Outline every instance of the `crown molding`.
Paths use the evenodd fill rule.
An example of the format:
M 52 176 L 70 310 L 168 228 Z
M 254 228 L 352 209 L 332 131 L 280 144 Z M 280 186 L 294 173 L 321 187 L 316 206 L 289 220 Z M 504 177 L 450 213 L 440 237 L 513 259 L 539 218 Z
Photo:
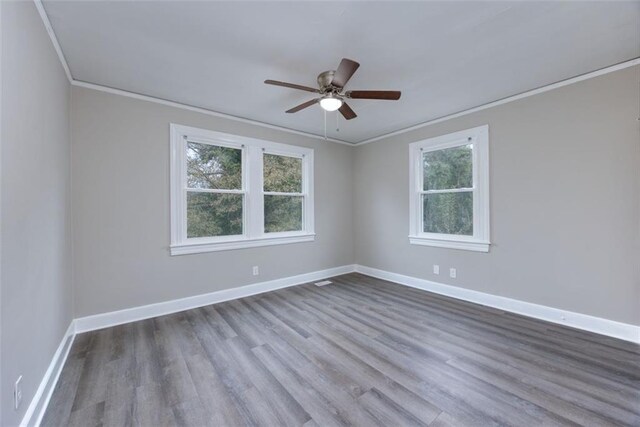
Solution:
M 606 74 L 617 71 L 640 64 L 640 58 L 636 58 L 597 70 L 583 74 L 541 87 L 504 98 L 485 104 L 418 124 L 382 135 L 364 140 L 354 144 L 355 146 L 359 146 L 378 141 L 426 127 L 431 125 L 494 107 L 546 92 L 552 90 Z
M 349 142 L 333 138 L 326 138 L 323 136 L 315 134 L 253 120 L 226 114 L 203 108 L 136 93 L 91 83 L 81 81 L 74 79 L 62 50 L 41 0 L 34 0 L 34 3 L 55 50 L 69 82 L 73 86 L 82 87 L 145 101 L 151 102 L 182 109 L 252 125 L 316 139 L 350 146 L 354 146 L 354 143 Z
M 324 141 L 341 144 L 354 147 L 354 143 L 352 143 L 332 138 L 324 138 L 323 136 L 296 130 L 284 127 L 222 113 L 198 107 L 163 99 L 109 87 L 81 81 L 73 79 L 71 83 L 73 86 L 90 89 L 131 98 L 164 105 L 190 111 L 230 120 L 247 124 L 303 136 Z
M 225 114 L 202 108 L 154 97 L 76 80 L 71 81 L 72 85 L 96 90 L 179 108 L 249 124 L 322 140 L 354 147 L 363 145 L 406 133 L 432 125 L 494 107 L 529 97 L 586 80 L 634 66 L 640 65 L 640 57 L 632 60 L 627 61 L 541 87 L 485 104 L 399 130 L 355 143 L 331 138 L 326 139 L 322 136 L 240 117 Z
M 156 103 L 240 122 L 284 132 L 345 145 L 353 147 L 371 143 L 426 127 L 435 124 L 515 101 L 606 74 L 617 71 L 640 64 L 640 57 L 567 79 L 551 84 L 475 107 L 427 121 L 422 123 L 354 143 L 332 138 L 326 138 L 319 135 L 231 115 L 172 101 L 77 80 L 73 78 L 69 67 L 42 3 L 42 0 L 33 0 L 58 56 L 67 77 L 71 85 Z
M 41 0 L 34 0 L 34 3 L 52 43 L 67 77 L 69 83 L 73 83 L 73 78 L 71 74 L 69 66 L 63 53 L 60 45 L 54 32 Z

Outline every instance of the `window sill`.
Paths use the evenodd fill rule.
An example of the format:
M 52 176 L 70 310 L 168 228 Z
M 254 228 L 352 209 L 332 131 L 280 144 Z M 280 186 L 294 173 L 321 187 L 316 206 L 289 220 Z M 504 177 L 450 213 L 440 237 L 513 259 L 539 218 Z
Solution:
M 420 236 L 409 236 L 410 244 L 436 247 L 454 249 L 481 252 L 489 252 L 490 242 L 486 241 L 470 240 L 447 240 L 449 239 L 432 238 Z
M 230 250 L 276 245 L 315 241 L 315 233 L 308 234 L 281 235 L 279 236 L 254 238 L 251 239 L 247 238 L 235 240 L 218 242 L 214 241 L 176 244 L 170 246 L 170 250 L 171 256 Z

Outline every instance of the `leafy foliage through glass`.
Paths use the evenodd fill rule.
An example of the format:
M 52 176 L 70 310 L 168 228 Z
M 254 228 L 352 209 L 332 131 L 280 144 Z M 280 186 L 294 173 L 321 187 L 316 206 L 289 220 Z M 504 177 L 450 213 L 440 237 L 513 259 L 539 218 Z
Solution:
M 303 198 L 300 196 L 264 195 L 264 211 L 265 233 L 277 232 L 298 231 L 302 231 L 302 214 Z
M 233 189 L 238 190 L 242 188 L 242 150 L 233 148 L 191 142 L 187 142 L 187 185 L 189 188 L 208 189 Z
M 187 191 L 187 237 L 190 238 L 219 236 L 240 235 L 243 233 L 243 194 L 238 194 L 199 192 L 195 192 Z
M 284 156 L 269 154 L 263 154 L 264 192 L 302 193 L 302 159 L 293 157 Z
M 424 191 L 433 190 L 448 189 L 471 188 L 473 181 L 472 177 L 473 165 L 472 156 L 473 148 L 472 144 L 466 145 L 427 152 L 423 153 L 423 171 L 424 175 L 423 186 Z
M 423 232 L 436 233 L 458 235 L 473 235 L 473 192 L 456 192 L 454 193 L 445 193 L 423 194 Z

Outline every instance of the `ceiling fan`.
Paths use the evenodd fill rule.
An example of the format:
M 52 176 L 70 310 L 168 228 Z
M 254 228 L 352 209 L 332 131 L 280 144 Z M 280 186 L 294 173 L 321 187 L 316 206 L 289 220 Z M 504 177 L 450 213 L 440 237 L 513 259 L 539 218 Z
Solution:
M 331 70 L 320 73 L 317 78 L 319 88 L 314 88 L 295 84 L 272 80 L 265 80 L 265 84 L 273 85 L 291 88 L 320 94 L 320 97 L 311 100 L 290 109 L 285 113 L 294 113 L 318 103 L 325 111 L 333 111 L 338 110 L 347 121 L 357 117 L 355 113 L 344 100 L 347 99 L 398 100 L 401 95 L 401 91 L 386 91 L 354 90 L 344 91 L 344 87 L 361 64 L 343 57 L 336 71 Z

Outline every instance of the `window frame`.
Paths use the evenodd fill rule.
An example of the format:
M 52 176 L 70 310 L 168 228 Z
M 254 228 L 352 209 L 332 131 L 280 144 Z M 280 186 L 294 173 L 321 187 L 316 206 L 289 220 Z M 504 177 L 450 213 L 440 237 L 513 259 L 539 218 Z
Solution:
M 484 252 L 489 252 L 490 243 L 490 214 L 489 185 L 489 125 L 485 125 L 416 142 L 409 144 L 410 164 L 410 229 L 409 240 L 410 244 Z M 423 232 L 423 203 L 422 198 L 424 194 L 451 193 L 469 190 L 473 195 L 473 236 Z M 472 158 L 472 177 L 473 181 L 471 189 L 454 189 L 425 191 L 423 184 L 424 177 L 423 164 L 423 153 L 467 145 L 473 143 Z
M 313 194 L 313 149 L 191 127 L 170 123 L 170 194 L 171 238 L 170 251 L 171 255 L 178 255 L 293 243 L 306 242 L 315 240 Z M 242 190 L 213 190 L 204 192 L 243 194 L 243 234 L 237 235 L 187 238 L 187 192 L 195 190 L 187 188 L 187 159 L 186 152 L 187 142 L 201 143 L 238 149 L 242 149 Z M 302 159 L 302 200 L 303 207 L 302 230 L 296 231 L 265 233 L 264 226 L 263 154 L 283 155 Z

